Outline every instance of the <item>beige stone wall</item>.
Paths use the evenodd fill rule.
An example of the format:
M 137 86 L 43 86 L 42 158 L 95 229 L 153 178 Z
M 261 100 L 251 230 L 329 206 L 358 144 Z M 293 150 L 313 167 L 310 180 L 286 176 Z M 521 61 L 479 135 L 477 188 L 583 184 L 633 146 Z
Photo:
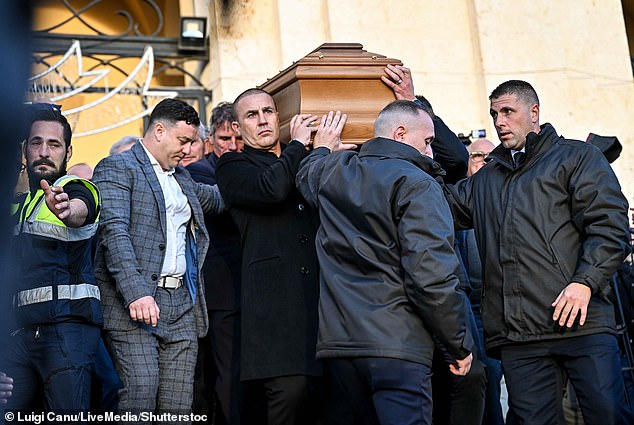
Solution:
M 417 92 L 429 98 L 435 109 L 457 133 L 485 127 L 490 140 L 497 141 L 488 113 L 488 94 L 500 83 L 508 79 L 523 79 L 533 83 L 540 96 L 542 122 L 551 122 L 559 132 L 567 137 L 585 140 L 589 132 L 618 136 L 626 148 L 614 167 L 630 203 L 634 203 L 634 88 L 621 2 L 617 0 L 518 0 L 511 2 L 492 0 L 251 0 L 233 1 L 209 0 L 211 55 L 203 80 L 214 91 L 213 103 L 232 99 L 242 90 L 262 83 L 324 42 L 359 42 L 369 51 L 400 59 L 412 69 Z

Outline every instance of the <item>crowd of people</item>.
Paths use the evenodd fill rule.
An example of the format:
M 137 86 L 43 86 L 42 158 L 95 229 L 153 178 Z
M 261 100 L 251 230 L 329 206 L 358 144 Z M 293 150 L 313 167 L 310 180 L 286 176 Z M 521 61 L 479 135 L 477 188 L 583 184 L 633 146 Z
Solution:
M 95 422 L 95 414 L 112 412 L 119 421 L 136 423 L 293 424 L 433 424 L 437 425 L 564 424 L 563 395 L 572 388 L 585 425 L 634 424 L 624 384 L 610 280 L 630 252 L 628 205 L 605 155 L 593 144 L 561 138 L 551 124 L 540 122 L 540 103 L 534 87 L 522 80 L 503 81 L 489 96 L 490 112 L 500 145 L 480 138 L 466 147 L 423 96 L 416 96 L 409 68 L 387 65 L 382 80 L 397 97 L 377 114 L 372 138 L 359 146 L 342 142 L 346 113 L 296 114 L 289 122 L 290 142 L 281 144 L 278 107 L 270 94 L 254 87 L 215 107 L 207 127 L 193 107 L 179 99 L 164 99 L 153 109 L 143 136 L 122 138 L 93 170 L 85 163 L 66 168 L 72 156 L 71 128 L 57 105 L 31 104 L 22 150 L 28 185 L 13 206 L 15 272 L 8 286 L 14 314 L 0 364 L 0 402 L 7 413 L 55 412 L 59 422 Z M 508 391 L 508 414 L 500 404 L 502 375 Z

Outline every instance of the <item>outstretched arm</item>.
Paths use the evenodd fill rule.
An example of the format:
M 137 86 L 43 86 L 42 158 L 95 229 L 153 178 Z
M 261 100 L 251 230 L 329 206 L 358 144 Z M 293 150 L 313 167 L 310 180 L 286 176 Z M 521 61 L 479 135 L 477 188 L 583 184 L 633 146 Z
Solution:
M 85 222 L 89 210 L 83 200 L 79 199 L 70 199 L 68 194 L 64 192 L 63 188 L 59 186 L 50 186 L 46 180 L 42 179 L 40 185 L 44 193 L 46 203 L 49 210 L 54 214 L 68 227 L 81 227 Z

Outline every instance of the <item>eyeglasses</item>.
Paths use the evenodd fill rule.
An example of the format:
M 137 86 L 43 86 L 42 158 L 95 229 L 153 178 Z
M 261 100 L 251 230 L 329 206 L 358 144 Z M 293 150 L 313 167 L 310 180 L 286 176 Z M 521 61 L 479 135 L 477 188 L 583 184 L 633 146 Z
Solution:
M 469 154 L 470 158 L 474 161 L 479 162 L 486 160 L 486 159 L 489 155 L 489 152 L 475 151 Z

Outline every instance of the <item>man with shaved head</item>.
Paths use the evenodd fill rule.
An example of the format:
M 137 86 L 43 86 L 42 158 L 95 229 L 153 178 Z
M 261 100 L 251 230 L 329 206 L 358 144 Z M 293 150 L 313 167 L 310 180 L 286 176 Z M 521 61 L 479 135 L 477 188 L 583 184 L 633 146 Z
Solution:
M 356 423 L 432 424 L 431 368 L 434 349 L 432 333 L 444 344 L 451 358 L 450 371 L 463 377 L 470 371 L 473 345 L 467 328 L 465 299 L 457 291 L 459 262 L 453 247 L 453 226 L 449 208 L 435 177 L 441 167 L 427 156 L 434 137 L 434 127 L 430 111 L 412 101 L 400 100 L 389 104 L 380 112 L 374 126 L 374 138 L 364 143 L 359 152 L 331 152 L 340 148 L 340 139 L 329 143 L 315 139 L 314 150 L 302 163 L 297 178 L 297 186 L 310 205 L 318 209 L 321 221 L 316 243 L 321 273 L 317 358 L 322 359 L 332 375 L 333 391 L 343 394 L 340 403 L 351 407 Z
M 487 139 L 483 138 L 479 138 L 472 142 L 467 148 L 469 155 L 467 175 L 470 176 L 474 174 L 481 168 L 485 165 L 487 159 L 489 154 L 495 147 L 493 143 Z
M 315 358 L 319 269 L 315 252 L 314 237 L 318 221 L 316 211 L 310 208 L 295 187 L 295 175 L 311 141 L 311 135 L 317 127 L 312 125 L 319 117 L 308 114 L 297 115 L 290 120 L 291 140 L 287 145 L 280 143 L 278 111 L 274 99 L 262 89 L 249 89 L 238 96 L 233 104 L 235 119 L 232 127 L 241 134 L 244 142 L 244 152 L 226 152 L 217 162 L 216 177 L 221 193 L 240 232 L 242 249 L 241 312 L 241 378 L 244 383 L 244 405 L 252 407 L 244 412 L 243 423 L 306 425 L 315 423 L 317 416 L 315 409 L 319 399 L 315 389 L 322 372 L 321 364 Z M 337 138 L 342 130 L 332 121 L 322 132 Z

